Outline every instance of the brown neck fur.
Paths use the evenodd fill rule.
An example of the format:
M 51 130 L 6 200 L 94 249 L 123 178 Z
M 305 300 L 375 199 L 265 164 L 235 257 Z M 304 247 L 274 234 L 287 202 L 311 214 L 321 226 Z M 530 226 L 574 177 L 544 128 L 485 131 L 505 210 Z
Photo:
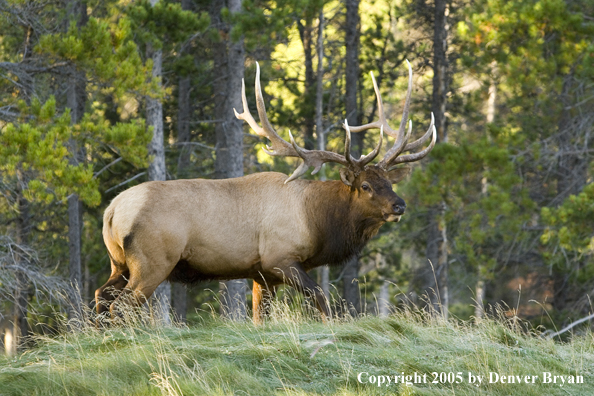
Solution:
M 355 255 L 359 254 L 369 239 L 375 235 L 383 223 L 383 219 L 370 217 L 357 207 L 351 188 L 338 181 L 328 181 L 324 182 L 312 182 L 307 186 L 305 204 L 308 212 L 309 224 L 314 240 L 319 241 L 319 246 L 316 246 L 316 254 L 305 262 L 306 267 L 311 268 L 326 264 L 341 264 Z

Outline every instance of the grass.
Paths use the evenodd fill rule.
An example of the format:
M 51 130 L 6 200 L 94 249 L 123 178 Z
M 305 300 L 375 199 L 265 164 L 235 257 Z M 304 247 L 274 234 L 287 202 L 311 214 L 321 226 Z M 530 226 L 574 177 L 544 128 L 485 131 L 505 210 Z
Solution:
M 264 325 L 256 327 L 251 322 L 239 323 L 210 318 L 192 327 L 176 326 L 164 327 L 145 319 L 130 319 L 124 324 L 101 330 L 86 325 L 75 332 L 64 331 L 58 336 L 39 338 L 35 347 L 15 357 L 0 357 L 0 395 L 304 395 L 594 395 L 594 338 L 592 334 L 577 336 L 563 343 L 543 339 L 520 328 L 516 322 L 488 319 L 474 325 L 433 319 L 417 312 L 403 311 L 386 318 L 366 317 L 356 320 L 341 320 L 325 324 L 300 314 L 277 309 Z M 488 383 L 490 373 L 509 376 L 539 376 L 534 384 Z M 583 376 L 584 384 L 542 384 L 543 372 L 549 372 L 554 376 Z M 427 381 L 411 385 L 401 384 L 401 376 L 416 374 Z M 484 377 L 480 387 L 469 383 L 469 373 Z M 385 382 L 390 375 L 390 385 L 377 386 L 381 376 Z M 437 383 L 433 383 L 433 373 L 437 373 Z M 394 384 L 394 376 L 398 376 L 399 384 Z

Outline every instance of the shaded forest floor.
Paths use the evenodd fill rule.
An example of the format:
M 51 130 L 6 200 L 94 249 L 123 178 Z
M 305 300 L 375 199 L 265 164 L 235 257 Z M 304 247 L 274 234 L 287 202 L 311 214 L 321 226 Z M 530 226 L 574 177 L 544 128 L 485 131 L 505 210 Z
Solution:
M 477 325 L 431 320 L 409 311 L 385 318 L 371 317 L 327 324 L 293 315 L 276 315 L 263 326 L 256 327 L 251 323 L 233 323 L 218 319 L 208 319 L 190 327 L 161 327 L 139 322 L 103 330 L 87 326 L 75 333 L 69 332 L 36 340 L 36 346 L 14 358 L 0 357 L 0 395 L 275 395 L 279 394 L 352 395 L 590 395 L 594 394 L 594 336 L 590 333 L 574 337 L 563 343 L 544 339 L 509 321 L 488 319 Z M 544 371 L 569 380 L 583 376 L 583 382 L 578 384 L 560 383 L 543 383 Z M 500 383 L 503 376 L 538 376 L 533 383 Z M 418 384 L 393 384 L 396 377 L 416 374 Z M 469 375 L 483 377 L 482 385 L 471 384 Z M 499 375 L 499 382 L 489 383 L 490 376 L 494 379 Z

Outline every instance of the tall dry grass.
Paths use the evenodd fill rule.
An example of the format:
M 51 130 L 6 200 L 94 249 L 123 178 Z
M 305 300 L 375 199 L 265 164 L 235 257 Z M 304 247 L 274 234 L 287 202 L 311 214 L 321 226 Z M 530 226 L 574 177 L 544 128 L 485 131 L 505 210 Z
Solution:
M 445 320 L 436 313 L 409 304 L 397 309 L 386 319 L 364 314 L 358 318 L 346 316 L 336 317 L 326 323 L 298 296 L 288 295 L 272 301 L 269 316 L 261 326 L 255 326 L 251 321 L 235 322 L 220 319 L 214 309 L 191 328 L 175 321 L 167 326 L 155 313 L 160 311 L 154 305 L 133 309 L 126 305 L 119 306 L 122 316 L 114 320 L 102 320 L 102 327 L 95 327 L 96 316 L 89 310 L 82 311 L 80 317 L 68 320 L 62 314 L 58 333 L 51 336 L 39 336 L 34 339 L 36 346 L 16 357 L 0 359 L 0 395 L 311 395 L 371 395 L 400 394 L 523 395 L 564 394 L 585 395 L 594 394 L 594 338 L 589 331 L 562 343 L 546 339 L 519 318 L 506 316 L 504 309 L 494 309 L 495 314 L 477 323 Z M 466 377 L 468 372 L 488 378 L 490 371 L 505 375 L 541 375 L 545 371 L 558 375 L 583 375 L 587 382 L 583 384 L 483 384 L 478 387 L 468 383 L 423 383 L 410 386 L 399 384 L 386 388 L 358 381 L 359 372 L 374 375 L 422 374 L 461 372 Z M 333 307 L 343 302 L 331 300 Z

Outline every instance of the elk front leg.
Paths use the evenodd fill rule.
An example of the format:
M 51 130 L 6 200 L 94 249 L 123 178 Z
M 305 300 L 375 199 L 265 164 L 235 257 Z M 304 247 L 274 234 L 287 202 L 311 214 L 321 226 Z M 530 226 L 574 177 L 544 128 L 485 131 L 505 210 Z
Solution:
M 293 287 L 307 297 L 311 296 L 315 299 L 316 305 L 322 316 L 322 320 L 326 323 L 328 319 L 332 318 L 328 299 L 326 297 L 321 288 L 305 271 L 300 265 L 296 266 L 290 266 L 290 274 L 285 274 L 285 283 Z
M 269 287 L 265 284 L 262 284 L 254 280 L 253 285 L 252 297 L 253 317 L 253 321 L 256 326 L 262 324 L 264 316 L 269 314 L 270 310 L 270 305 L 272 300 L 276 294 L 276 287 L 273 286 Z

